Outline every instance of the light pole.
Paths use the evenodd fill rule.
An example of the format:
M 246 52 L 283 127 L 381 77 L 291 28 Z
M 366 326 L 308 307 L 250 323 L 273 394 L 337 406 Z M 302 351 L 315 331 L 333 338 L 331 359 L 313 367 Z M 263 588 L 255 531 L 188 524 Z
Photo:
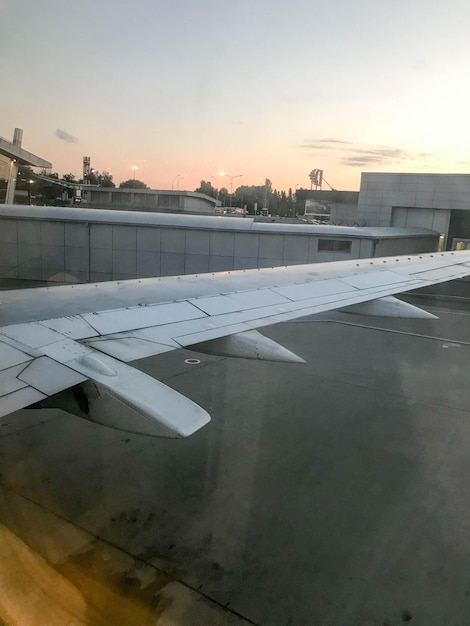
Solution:
M 29 201 L 30 207 L 32 204 L 32 185 L 34 182 L 35 181 L 31 179 L 28 181 L 29 185 Z
M 175 176 L 172 182 L 172 190 L 174 190 L 174 186 L 175 182 L 182 176 L 179 174 Z
M 243 174 L 235 175 L 230 175 L 220 170 L 219 175 L 222 176 L 226 176 L 230 178 L 230 201 L 229 206 L 231 209 L 232 205 L 233 185 L 233 179 L 239 177 L 243 176 Z
M 15 191 L 18 168 L 17 164 L 16 159 L 11 159 L 10 163 L 7 186 L 5 200 L 5 204 L 14 204 Z
M 185 175 L 179 177 L 177 181 L 177 190 L 179 190 L 179 184 L 181 179 L 184 180 L 186 180 L 187 176 L 187 174 L 183 174 Z
M 136 171 L 138 168 L 138 167 L 134 165 L 134 166 L 131 167 L 132 171 L 133 169 L 133 187 L 135 190 L 135 175 Z

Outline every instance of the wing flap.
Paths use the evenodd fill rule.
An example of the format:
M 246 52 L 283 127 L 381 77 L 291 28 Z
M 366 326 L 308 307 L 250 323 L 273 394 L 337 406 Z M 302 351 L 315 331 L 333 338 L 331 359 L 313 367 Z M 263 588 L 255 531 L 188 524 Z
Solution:
M 47 396 L 32 387 L 27 386 L 18 390 L 0 397 L 0 417 L 1 417 L 18 410 L 29 406 L 45 399 Z
M 19 380 L 43 393 L 47 396 L 50 396 L 85 381 L 86 377 L 46 356 L 42 356 L 33 360 L 18 376 Z

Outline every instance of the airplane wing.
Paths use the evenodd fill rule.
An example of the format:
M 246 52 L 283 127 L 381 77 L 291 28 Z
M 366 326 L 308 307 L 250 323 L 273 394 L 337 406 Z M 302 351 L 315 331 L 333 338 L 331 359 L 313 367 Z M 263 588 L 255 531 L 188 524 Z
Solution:
M 395 294 L 470 275 L 470 252 L 462 251 L 328 263 L 188 276 L 122 281 L 92 285 L 78 285 L 0 293 L 0 417 L 26 406 L 58 406 L 72 413 L 118 429 L 152 435 L 174 437 L 188 436 L 208 422 L 210 417 L 202 408 L 167 386 L 126 363 L 183 347 L 216 354 L 273 360 L 302 361 L 298 356 L 260 335 L 255 328 L 334 309 L 357 313 L 411 317 L 434 317 L 395 298 Z

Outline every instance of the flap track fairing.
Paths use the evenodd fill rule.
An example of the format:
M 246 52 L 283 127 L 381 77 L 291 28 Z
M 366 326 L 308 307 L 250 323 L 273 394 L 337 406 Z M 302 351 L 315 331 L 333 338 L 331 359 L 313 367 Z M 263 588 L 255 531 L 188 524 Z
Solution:
M 359 315 L 383 317 L 425 319 L 438 319 L 438 317 L 427 311 L 391 296 L 387 296 L 382 298 L 356 304 L 339 309 L 338 310 L 342 312 Z
M 249 359 L 281 362 L 300 363 L 305 363 L 305 360 L 281 345 L 263 335 L 254 329 L 236 334 L 227 336 L 212 340 L 191 345 L 187 347 L 194 351 L 212 355 L 228 357 L 235 357 Z

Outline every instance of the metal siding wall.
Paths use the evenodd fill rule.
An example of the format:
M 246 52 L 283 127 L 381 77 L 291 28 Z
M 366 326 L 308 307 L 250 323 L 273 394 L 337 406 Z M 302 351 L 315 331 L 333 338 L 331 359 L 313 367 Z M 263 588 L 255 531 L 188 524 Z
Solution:
M 330 261 L 372 256 L 373 242 L 370 238 L 352 239 L 351 253 L 329 252 L 318 252 L 318 234 L 239 232 L 157 226 L 121 225 L 7 218 L 0 221 L 0 277 L 57 282 L 100 281 L 141 277 L 185 274 Z M 377 254 L 396 254 L 415 250 L 431 249 L 425 238 L 385 240 Z

